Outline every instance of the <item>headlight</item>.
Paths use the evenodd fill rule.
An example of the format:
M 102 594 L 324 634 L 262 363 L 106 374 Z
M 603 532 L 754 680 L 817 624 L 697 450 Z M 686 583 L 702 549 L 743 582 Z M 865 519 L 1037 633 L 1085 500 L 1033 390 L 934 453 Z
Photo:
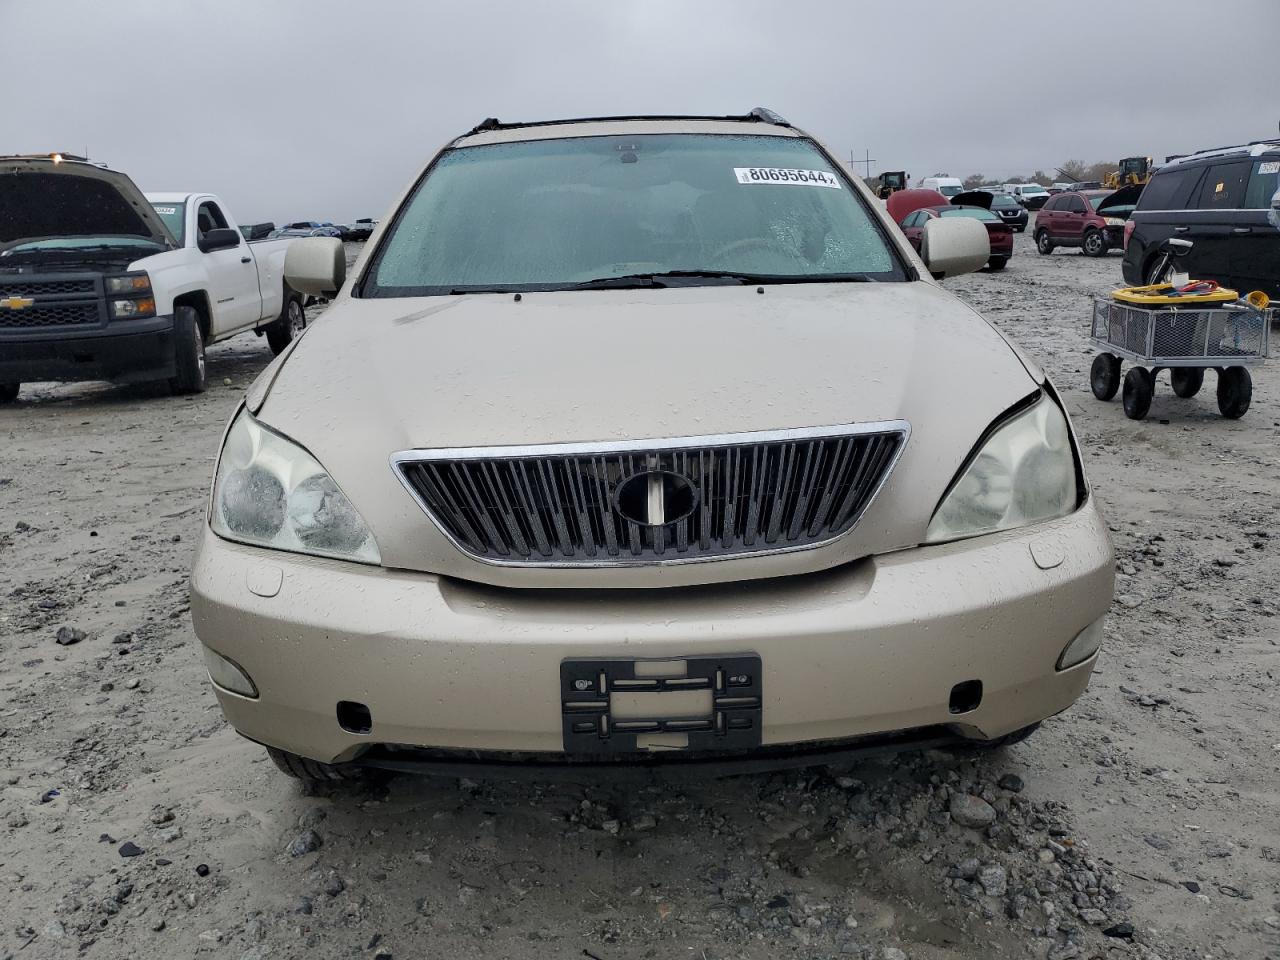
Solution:
M 115 300 L 110 301 L 111 315 L 113 319 L 129 319 L 155 316 L 155 299 L 148 298 Z
M 1065 416 L 1054 402 L 1043 395 L 1036 404 L 999 427 L 989 438 L 944 497 L 927 529 L 926 541 L 931 543 L 947 541 L 1019 527 L 1064 516 L 1076 509 L 1078 498 L 1075 460 Z
M 120 276 L 109 276 L 104 279 L 106 294 L 111 295 L 122 295 L 150 293 L 151 287 L 149 276 L 145 273 L 137 273 Z
M 212 530 L 226 539 L 281 550 L 376 564 L 381 563 L 379 549 L 363 518 L 318 462 L 302 448 L 263 426 L 242 409 L 229 431 L 219 462 L 213 493 Z

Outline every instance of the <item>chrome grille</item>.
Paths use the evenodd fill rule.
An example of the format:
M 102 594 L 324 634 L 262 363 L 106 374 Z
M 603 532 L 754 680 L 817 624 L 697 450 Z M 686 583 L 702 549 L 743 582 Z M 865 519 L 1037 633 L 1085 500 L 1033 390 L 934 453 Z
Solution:
M 523 565 L 596 566 L 683 562 L 801 549 L 831 541 L 851 530 L 885 481 L 904 446 L 910 429 L 904 421 L 885 423 L 606 445 L 561 445 L 405 451 L 392 461 L 408 491 L 463 552 L 488 563 Z

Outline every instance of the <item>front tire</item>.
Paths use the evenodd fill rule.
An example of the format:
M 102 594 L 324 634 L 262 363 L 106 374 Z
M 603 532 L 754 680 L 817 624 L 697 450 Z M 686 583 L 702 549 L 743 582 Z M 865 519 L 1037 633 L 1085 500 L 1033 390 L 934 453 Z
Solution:
M 14 402 L 18 397 L 21 387 L 21 383 L 0 383 L 0 404 L 6 404 Z
M 1172 368 L 1170 372 L 1170 379 L 1173 392 L 1180 398 L 1190 398 L 1195 396 L 1202 387 L 1204 376 L 1204 370 L 1199 368 Z
M 987 267 L 990 272 L 997 272 L 1005 269 L 1008 261 L 1008 257 L 992 257 L 988 262 Z
M 1242 417 L 1248 410 L 1251 402 L 1252 388 L 1251 376 L 1247 368 L 1239 366 L 1232 366 L 1221 370 L 1218 375 L 1217 396 L 1219 410 L 1224 417 L 1235 419 Z
M 1125 375 L 1123 383 L 1122 401 L 1125 414 L 1131 419 L 1142 420 L 1147 416 L 1154 394 L 1154 379 L 1150 371 L 1142 367 L 1132 367 Z
M 1051 255 L 1055 247 L 1046 230 L 1040 229 L 1035 234 L 1035 240 L 1037 251 L 1042 255 Z
M 266 747 L 269 757 L 280 771 L 293 778 L 310 783 L 328 783 L 357 781 L 365 779 L 367 775 L 365 769 L 349 764 L 328 764 L 272 747 Z
M 1109 401 L 1113 399 L 1120 387 L 1121 375 L 1121 361 L 1119 357 L 1108 353 L 1103 353 L 1094 358 L 1090 373 L 1090 384 L 1092 392 L 1097 399 L 1104 401 Z
M 191 394 L 203 392 L 206 388 L 206 364 L 204 339 L 196 309 L 186 306 L 180 306 L 175 309 L 173 337 L 174 341 L 176 374 L 168 380 L 174 394 Z
M 1105 236 L 1099 230 L 1091 230 L 1086 232 L 1083 238 L 1083 252 L 1086 256 L 1095 257 L 1099 257 L 1104 256 L 1107 252 L 1107 245 Z
M 296 339 L 302 334 L 306 327 L 306 319 L 304 310 L 300 297 L 291 296 L 287 298 L 279 317 L 266 331 L 268 343 L 274 355 L 279 355 Z

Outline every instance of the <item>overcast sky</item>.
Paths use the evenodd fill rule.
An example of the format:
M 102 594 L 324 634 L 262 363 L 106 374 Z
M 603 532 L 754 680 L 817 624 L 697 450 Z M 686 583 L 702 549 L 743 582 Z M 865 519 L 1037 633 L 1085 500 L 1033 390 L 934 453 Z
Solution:
M 633 113 L 740 113 L 765 104 L 823 140 L 844 159 L 871 148 L 872 170 L 906 169 L 914 176 L 982 173 L 999 178 L 1061 163 L 1177 153 L 1276 135 L 1280 112 L 1280 0 L 1072 0 L 1063 4 L 1020 0 L 842 0 L 648 0 L 450 0 L 0 0 L 6 88 L 0 108 L 0 153 L 83 151 L 131 175 L 143 190 L 211 191 L 222 195 L 239 221 L 343 220 L 380 215 L 435 149 L 489 115 L 508 120 Z

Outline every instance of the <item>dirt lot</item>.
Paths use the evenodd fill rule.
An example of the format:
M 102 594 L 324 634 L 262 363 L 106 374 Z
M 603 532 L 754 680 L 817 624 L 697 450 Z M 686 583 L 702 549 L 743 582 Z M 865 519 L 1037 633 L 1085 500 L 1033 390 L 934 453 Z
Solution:
M 269 354 L 264 341 L 247 336 L 209 350 L 210 391 L 195 399 L 100 384 L 28 386 L 0 422 L 0 957 L 308 957 L 599 958 L 865 957 L 877 960 L 1012 957 L 1280 958 L 1280 591 L 1280 366 L 1257 371 L 1253 411 L 1236 423 L 1218 418 L 1211 374 L 1201 397 L 1176 400 L 1163 377 L 1149 420 L 1138 424 L 1088 393 L 1087 296 L 1119 280 L 1119 254 L 1093 261 L 1069 251 L 1039 258 L 1024 234 L 1008 271 L 948 283 L 1041 361 L 1063 391 L 1086 452 L 1088 473 L 1114 529 L 1119 586 L 1103 658 L 1085 698 L 1026 743 L 985 759 L 915 754 L 846 769 L 675 785 L 540 785 L 411 780 L 327 793 L 304 793 L 225 725 L 208 688 L 187 613 L 186 574 L 223 423 Z

